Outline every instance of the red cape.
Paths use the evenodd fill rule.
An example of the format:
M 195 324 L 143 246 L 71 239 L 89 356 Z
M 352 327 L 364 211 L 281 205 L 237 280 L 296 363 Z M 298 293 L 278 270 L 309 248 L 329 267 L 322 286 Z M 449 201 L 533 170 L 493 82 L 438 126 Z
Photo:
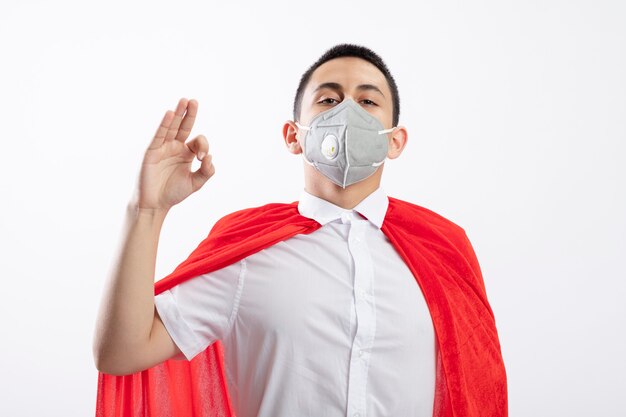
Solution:
M 449 220 L 423 207 L 388 196 L 389 204 L 381 230 L 389 239 L 412 272 L 425 297 L 434 326 L 438 347 L 434 411 L 433 417 L 506 417 L 508 413 L 507 386 L 506 375 L 493 313 L 488 302 L 479 263 L 464 230 Z M 130 375 L 116 376 L 99 372 L 96 417 L 199 417 L 236 416 L 228 395 L 223 362 L 223 346 L 219 340 L 189 361 L 170 359 L 153 367 Z M 155 295 L 189 279 L 221 268 L 300 233 L 309 234 L 322 226 L 317 222 L 298 213 L 298 200 L 291 203 L 273 203 L 237 211 L 224 216 L 215 223 L 208 235 L 187 258 L 171 273 L 155 283 Z

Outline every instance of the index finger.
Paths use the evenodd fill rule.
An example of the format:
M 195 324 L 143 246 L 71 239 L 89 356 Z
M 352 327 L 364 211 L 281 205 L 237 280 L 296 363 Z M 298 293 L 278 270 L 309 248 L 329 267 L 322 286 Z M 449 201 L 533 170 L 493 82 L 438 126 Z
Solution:
M 189 135 L 194 124 L 198 108 L 198 102 L 194 99 L 189 100 L 185 115 L 182 121 L 176 136 L 175 139 L 180 141 L 185 142 Z

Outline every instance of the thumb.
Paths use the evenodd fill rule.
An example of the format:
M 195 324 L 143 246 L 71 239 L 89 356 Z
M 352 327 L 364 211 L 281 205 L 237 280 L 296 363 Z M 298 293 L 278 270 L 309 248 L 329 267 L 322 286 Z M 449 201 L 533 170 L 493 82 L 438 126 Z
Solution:
M 201 188 L 207 181 L 215 172 L 215 168 L 212 162 L 212 154 L 206 154 L 203 158 L 200 167 L 196 171 L 192 173 L 191 178 L 192 184 L 192 188 L 194 192 Z

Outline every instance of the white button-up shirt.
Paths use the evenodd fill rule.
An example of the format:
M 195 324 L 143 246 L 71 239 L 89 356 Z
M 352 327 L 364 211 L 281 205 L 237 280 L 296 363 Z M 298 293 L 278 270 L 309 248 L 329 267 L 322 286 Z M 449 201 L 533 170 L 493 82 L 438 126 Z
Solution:
M 225 356 L 225 372 L 230 396 L 238 417 L 366 417 L 406 416 L 431 417 L 434 397 L 436 345 L 432 321 L 422 293 L 413 275 L 380 228 L 390 201 L 380 186 L 350 211 L 302 190 L 298 206 L 299 213 L 315 220 L 323 226 L 309 234 L 298 234 L 223 268 L 188 280 L 156 296 L 155 305 L 167 331 L 189 361 L 216 340 L 222 340 Z

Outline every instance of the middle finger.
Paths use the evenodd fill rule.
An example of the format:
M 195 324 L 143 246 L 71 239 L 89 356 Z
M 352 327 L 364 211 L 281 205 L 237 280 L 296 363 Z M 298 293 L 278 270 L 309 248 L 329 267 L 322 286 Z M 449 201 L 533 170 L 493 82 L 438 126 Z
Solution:
M 188 102 L 186 98 L 181 98 L 178 103 L 175 113 L 174 117 L 170 125 L 165 138 L 165 141 L 172 141 L 176 136 L 183 116 L 187 107 Z
M 186 113 L 176 136 L 176 140 L 178 140 L 184 143 L 189 136 L 190 133 L 195 121 L 198 108 L 198 103 L 196 99 L 189 100 Z

